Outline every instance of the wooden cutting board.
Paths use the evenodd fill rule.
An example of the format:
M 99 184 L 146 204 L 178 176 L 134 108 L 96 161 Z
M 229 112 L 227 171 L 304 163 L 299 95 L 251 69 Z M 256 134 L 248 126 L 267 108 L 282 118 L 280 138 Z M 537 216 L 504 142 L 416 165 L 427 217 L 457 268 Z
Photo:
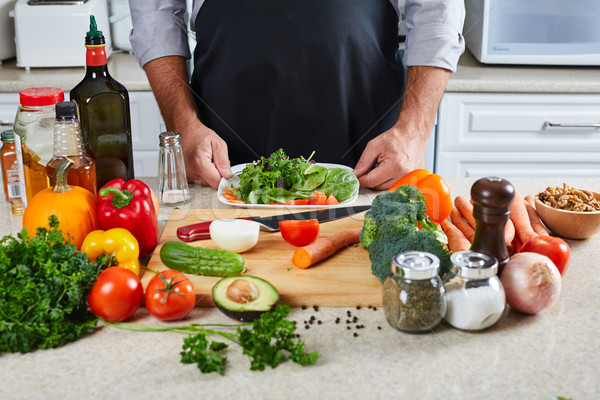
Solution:
M 323 306 L 334 307 L 381 306 L 382 286 L 379 280 L 371 274 L 371 265 L 367 251 L 358 244 L 341 250 L 329 258 L 305 270 L 295 267 L 291 261 L 295 248 L 282 239 L 280 232 L 269 233 L 261 231 L 258 244 L 250 250 L 243 254 L 247 268 L 245 274 L 263 278 L 276 287 L 280 295 L 280 303 L 292 306 Z M 289 212 L 287 210 L 241 209 L 175 209 L 167 222 L 157 247 L 148 265 L 148 270 L 161 271 L 167 269 L 159 259 L 160 248 L 166 241 L 177 240 L 176 229 L 182 226 L 209 220 L 250 216 L 266 216 Z M 213 306 L 212 295 L 212 287 L 221 278 L 187 274 L 194 286 L 199 306 Z M 344 230 L 362 226 L 364 213 L 320 224 L 320 238 Z M 212 240 L 201 240 L 187 243 L 193 246 L 216 248 Z M 142 277 L 144 289 L 154 274 L 146 269 Z

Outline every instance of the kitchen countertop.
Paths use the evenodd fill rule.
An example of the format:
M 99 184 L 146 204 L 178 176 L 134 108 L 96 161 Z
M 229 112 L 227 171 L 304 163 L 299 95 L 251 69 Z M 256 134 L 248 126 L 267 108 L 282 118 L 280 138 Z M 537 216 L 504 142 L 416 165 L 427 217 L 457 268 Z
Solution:
M 451 75 L 446 88 L 446 92 L 502 92 L 525 93 L 600 93 L 600 67 L 526 66 L 485 65 L 478 62 L 468 50 L 461 57 L 457 71 Z M 14 59 L 4 62 L 0 67 L 0 92 L 15 93 L 25 88 L 43 86 L 57 86 L 68 92 L 83 78 L 85 71 L 83 67 L 75 68 L 33 68 L 29 71 L 16 67 L 16 63 Z M 139 66 L 133 55 L 126 53 L 114 53 L 109 59 L 109 70 L 112 76 L 127 87 L 128 91 L 147 91 L 151 89 L 144 72 Z
M 308 351 L 318 351 L 321 357 L 314 366 L 304 367 L 288 362 L 262 372 L 250 372 L 248 361 L 235 346 L 229 346 L 227 375 L 201 374 L 194 365 L 183 365 L 179 361 L 183 335 L 172 333 L 146 333 L 123 331 L 100 325 L 96 332 L 78 341 L 56 349 L 41 350 L 26 354 L 4 354 L 0 356 L 0 369 L 3 373 L 0 399 L 46 398 L 74 399 L 89 398 L 116 399 L 136 398 L 171 399 L 207 398 L 216 399 L 346 399 L 350 398 L 469 399 L 549 399 L 560 395 L 578 400 L 600 398 L 600 348 L 597 344 L 600 324 L 597 263 L 600 258 L 600 234 L 588 240 L 568 240 L 572 250 L 571 265 L 563 280 L 561 297 L 553 307 L 535 316 L 528 316 L 510 310 L 494 327 L 482 332 L 472 333 L 456 330 L 443 323 L 427 334 L 406 334 L 393 329 L 386 321 L 382 310 L 346 308 L 293 308 L 289 318 L 301 322 L 314 316 L 323 324 L 298 329 Z M 562 178 L 516 178 L 510 180 L 523 194 L 534 194 L 548 186 L 562 185 Z M 191 185 L 192 201 L 185 208 L 219 208 L 230 207 L 217 202 L 214 190 Z M 196 308 L 184 323 L 231 323 L 229 319 L 213 308 Z M 21 217 L 11 216 L 7 202 L 0 200 L 0 234 L 15 233 L 20 229 Z M 468 195 L 475 178 L 448 178 L 447 182 L 454 195 Z M 599 190 L 600 179 L 571 179 L 567 182 L 572 186 Z M 142 307 L 134 316 L 134 322 L 157 323 Z M 348 328 L 345 322 L 347 310 L 356 317 L 364 329 Z M 362 189 L 358 203 L 369 203 L 376 193 Z M 162 206 L 159 217 L 162 229 L 172 208 Z M 146 179 L 151 186 L 156 186 L 156 179 Z M 337 316 L 343 320 L 341 324 L 334 323 Z

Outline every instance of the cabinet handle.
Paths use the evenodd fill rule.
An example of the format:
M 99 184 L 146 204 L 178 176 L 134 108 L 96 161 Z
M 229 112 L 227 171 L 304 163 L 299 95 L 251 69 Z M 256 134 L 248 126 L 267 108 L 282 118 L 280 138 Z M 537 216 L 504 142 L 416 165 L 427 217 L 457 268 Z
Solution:
M 600 123 L 553 123 L 545 120 L 544 124 L 544 128 L 549 127 L 574 128 L 600 128 Z

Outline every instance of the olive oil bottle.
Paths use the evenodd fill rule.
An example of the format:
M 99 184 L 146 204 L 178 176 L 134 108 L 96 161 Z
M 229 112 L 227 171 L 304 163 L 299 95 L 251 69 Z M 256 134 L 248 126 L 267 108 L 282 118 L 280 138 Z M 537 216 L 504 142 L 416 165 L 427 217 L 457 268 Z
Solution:
M 76 102 L 79 108 L 81 125 L 86 151 L 95 160 L 96 166 L 97 188 L 99 189 L 110 180 L 117 178 L 121 178 L 126 180 L 134 178 L 129 97 L 126 88 L 109 74 L 105 49 L 105 39 L 101 31 L 98 32 L 94 16 L 90 16 L 90 29 L 85 38 L 86 54 L 86 74 L 83 80 L 70 91 L 70 99 Z

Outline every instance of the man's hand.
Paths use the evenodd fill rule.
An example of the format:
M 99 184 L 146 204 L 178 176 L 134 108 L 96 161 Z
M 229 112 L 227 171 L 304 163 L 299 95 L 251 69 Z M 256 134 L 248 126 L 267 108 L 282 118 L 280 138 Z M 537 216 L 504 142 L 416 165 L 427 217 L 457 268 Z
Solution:
M 386 190 L 405 174 L 417 168 L 425 168 L 425 151 L 427 136 L 407 129 L 403 126 L 397 125 L 370 141 L 363 152 L 354 170 L 359 180 L 361 187 L 372 188 L 378 190 Z
M 218 136 L 215 132 L 202 124 L 198 121 L 196 125 L 188 128 L 183 132 L 181 137 L 187 177 L 188 181 L 194 181 L 206 186 L 210 186 L 216 189 L 218 187 L 221 177 L 228 178 L 232 177 L 227 150 L 227 145 L 223 139 Z
M 389 188 L 403 175 L 417 168 L 425 168 L 425 147 L 432 130 L 439 103 L 443 94 L 450 71 L 442 68 L 421 66 L 408 67 L 407 81 L 400 114 L 397 122 L 391 129 L 379 135 L 368 143 L 356 166 L 354 171 L 362 187 L 372 188 L 380 190 Z
M 217 188 L 221 177 L 231 178 L 230 162 L 228 156 L 226 143 L 212 130 L 202 124 L 197 115 L 188 78 L 185 58 L 176 56 L 170 56 L 153 60 L 144 65 L 145 70 L 168 130 L 180 132 L 187 176 L 188 180 Z

